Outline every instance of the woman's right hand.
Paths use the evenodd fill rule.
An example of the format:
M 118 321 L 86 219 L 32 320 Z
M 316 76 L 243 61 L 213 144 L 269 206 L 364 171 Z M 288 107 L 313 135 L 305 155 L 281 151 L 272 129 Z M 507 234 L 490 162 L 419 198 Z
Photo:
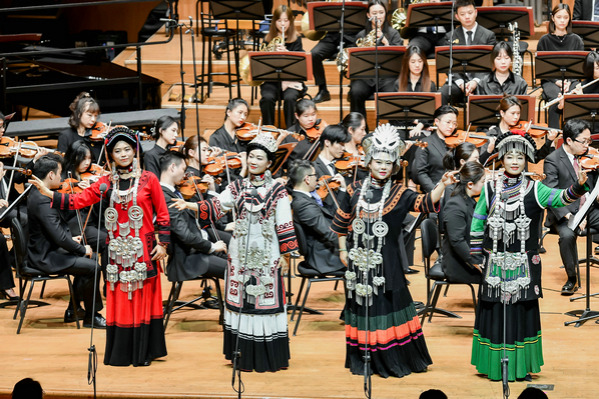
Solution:
M 169 205 L 169 208 L 173 208 L 173 207 L 180 211 L 182 211 L 188 208 L 187 203 L 184 199 L 176 198 L 174 198 L 172 199 L 173 203 Z

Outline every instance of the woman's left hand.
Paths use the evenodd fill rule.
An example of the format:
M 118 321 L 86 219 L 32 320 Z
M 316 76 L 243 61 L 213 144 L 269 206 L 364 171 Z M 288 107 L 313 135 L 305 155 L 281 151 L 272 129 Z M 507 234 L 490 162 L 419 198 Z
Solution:
M 441 179 L 441 183 L 446 187 L 450 185 L 458 182 L 458 180 L 455 176 L 459 171 L 455 170 L 457 171 L 449 171 L 445 173 L 444 174 Z
M 156 245 L 150 254 L 153 255 L 151 259 L 153 261 L 159 261 L 165 258 L 167 253 L 166 248 L 160 245 Z

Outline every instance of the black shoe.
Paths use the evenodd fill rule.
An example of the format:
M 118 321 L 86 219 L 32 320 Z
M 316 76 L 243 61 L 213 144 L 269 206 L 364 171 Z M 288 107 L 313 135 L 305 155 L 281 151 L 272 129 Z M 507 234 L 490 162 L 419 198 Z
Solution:
M 202 306 L 208 309 L 220 309 L 219 303 L 218 300 L 214 299 L 208 299 L 203 302 Z
M 524 378 L 516 378 L 517 381 L 521 382 L 523 381 L 532 382 L 532 378 L 531 374 L 527 374 Z
M 104 317 L 98 313 L 92 317 L 85 317 L 83 324 L 83 326 L 87 328 L 91 328 L 92 324 L 92 318 L 93 320 L 93 324 L 94 328 L 103 329 L 107 328 L 106 327 L 106 321 Z
M 330 94 L 328 90 L 322 90 L 317 93 L 317 95 L 313 98 L 314 103 L 319 103 L 332 100 Z
M 423 302 L 419 301 L 414 301 L 414 305 L 417 310 L 424 309 L 425 306 Z
M 0 294 L 3 298 L 8 300 L 11 301 L 17 301 L 19 300 L 19 296 L 18 295 L 12 296 L 7 293 L 6 290 L 0 290 Z
M 142 363 L 137 366 L 139 366 L 146 367 L 151 365 L 151 361 L 149 360 L 147 360 Z
M 416 274 L 420 272 L 420 271 L 416 269 L 409 268 L 403 273 L 408 274 Z
M 574 294 L 578 289 L 575 282 L 571 281 L 567 281 L 565 285 L 563 286 L 561 291 L 561 295 L 565 296 L 569 296 Z
M 64 323 L 68 323 L 75 322 L 76 320 L 75 314 L 73 310 L 69 308 L 65 311 L 64 316 Z M 77 310 L 77 315 L 79 319 L 79 320 L 83 320 L 85 316 L 85 311 L 82 307 L 78 307 Z
M 596 255 L 599 254 L 599 246 L 597 246 L 596 248 L 595 246 L 594 252 Z

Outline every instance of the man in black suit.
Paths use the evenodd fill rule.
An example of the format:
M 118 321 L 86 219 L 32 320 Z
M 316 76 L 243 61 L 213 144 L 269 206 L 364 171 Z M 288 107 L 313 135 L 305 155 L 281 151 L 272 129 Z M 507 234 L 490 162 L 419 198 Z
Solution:
M 599 2 L 596 0 L 575 0 L 573 14 L 573 20 L 580 20 L 599 21 Z
M 564 144 L 544 159 L 544 171 L 546 178 L 543 183 L 549 187 L 556 188 L 566 188 L 578 180 L 577 175 L 579 167 L 578 157 L 586 153 L 591 142 L 590 126 L 588 122 L 576 119 L 570 119 L 565 124 L 563 130 Z M 576 242 L 578 236 L 568 226 L 568 221 L 577 213 L 584 202 L 591 199 L 588 193 L 577 201 L 565 207 L 559 208 L 548 208 L 547 225 L 554 225 L 559 235 L 560 254 L 567 274 L 568 279 L 562 290 L 562 295 L 572 295 L 577 289 L 577 281 L 576 268 L 578 261 L 578 254 Z M 599 228 L 599 210 L 594 207 L 590 209 L 589 220 L 592 228 Z M 586 217 L 578 227 L 583 230 L 586 226 Z M 590 178 L 586 183 L 592 187 L 594 182 Z
M 74 275 L 73 285 L 76 297 L 74 303 L 84 302 L 85 310 L 78 308 L 76 314 L 84 316 L 84 327 L 90 327 L 93 319 L 94 328 L 106 328 L 106 320 L 98 313 L 92 313 L 94 293 L 95 289 L 96 304 L 95 311 L 101 310 L 103 306 L 97 285 L 94 288 L 94 274 L 98 264 L 90 258 L 92 254 L 92 248 L 88 245 L 81 244 L 81 237 L 72 237 L 71 233 L 66 222 L 59 211 L 51 207 L 51 199 L 42 194 L 34 187 L 29 194 L 27 205 L 29 220 L 29 238 L 27 250 L 28 266 L 49 274 L 61 273 Z M 61 183 L 62 158 L 54 153 L 42 157 L 36 162 L 33 171 L 33 175 L 39 178 L 45 186 L 51 189 L 59 188 Z M 65 312 L 64 321 L 69 322 L 75 321 L 75 314 L 70 301 L 69 306 Z
M 461 24 L 458 28 L 454 29 L 454 33 L 449 32 L 445 35 L 444 44 L 449 46 L 452 41 L 454 45 L 496 45 L 496 38 L 494 33 L 480 25 L 476 22 L 477 12 L 473 0 L 457 0 L 455 6 L 456 10 L 455 17 Z M 441 90 L 443 104 L 463 102 L 465 97 L 474 92 L 481 78 L 479 74 L 474 75 L 467 73 L 465 76 L 458 73 L 453 73 L 453 80 L 451 88 L 446 83 Z M 459 66 L 454 65 L 454 71 L 459 71 Z
M 293 188 L 292 197 L 292 204 L 294 224 L 302 227 L 306 240 L 306 248 L 302 250 L 307 264 L 322 274 L 343 270 L 345 266 L 340 262 L 338 250 L 338 236 L 330 228 L 334 215 L 322 205 L 322 201 L 317 200 L 315 191 L 317 183 L 317 175 L 315 169 L 308 160 L 299 160 L 294 162 L 289 173 L 290 182 Z
M 340 192 L 346 191 L 346 180 L 336 171 L 335 162 L 342 157 L 345 149 L 345 143 L 349 142 L 351 137 L 346 129 L 340 125 L 329 125 L 323 131 L 320 137 L 320 143 L 321 147 L 320 152 L 317 158 L 314 162 L 314 166 L 318 180 L 323 176 L 333 177 L 331 180 L 339 183 L 340 187 L 337 192 L 333 192 L 334 196 L 329 193 L 324 201 L 325 207 L 333 214 L 337 211 L 336 199 Z
M 221 240 L 214 243 L 210 242 L 208 233 L 200 228 L 194 213 L 190 210 L 180 211 L 175 208 L 169 208 L 171 235 L 171 241 L 169 259 L 166 267 L 168 280 L 172 282 L 190 280 L 200 276 L 209 277 L 224 278 L 227 263 L 226 259 L 215 255 L 225 253 L 227 248 L 225 242 Z M 167 204 L 172 203 L 172 199 L 182 198 L 181 194 L 176 187 L 184 178 L 186 169 L 185 156 L 178 152 L 170 151 L 161 157 L 161 174 L 160 181 Z M 214 182 L 210 190 L 214 191 Z

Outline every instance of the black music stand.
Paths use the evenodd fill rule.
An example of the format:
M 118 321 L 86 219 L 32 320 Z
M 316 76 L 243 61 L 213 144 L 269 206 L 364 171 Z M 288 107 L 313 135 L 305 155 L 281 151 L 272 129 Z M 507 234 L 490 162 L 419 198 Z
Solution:
M 398 77 L 398 71 L 401 71 L 402 60 L 406 50 L 405 46 L 378 46 L 376 47 L 358 47 L 348 49 L 349 60 L 348 63 L 348 76 L 350 79 L 379 79 L 393 77 Z M 378 113 L 377 115 L 376 125 L 378 126 Z M 378 89 L 378 80 L 375 83 Z
M 240 62 L 239 49 L 240 37 L 239 20 L 263 20 L 265 17 L 265 12 L 262 0 L 209 0 L 210 7 L 213 19 L 228 19 L 236 21 L 236 28 L 234 50 L 235 63 L 239 74 L 239 66 Z M 238 80 L 238 95 L 240 92 L 240 83 Z
M 593 21 L 585 21 L 577 20 L 572 22 L 572 33 L 575 33 L 583 39 L 585 50 L 589 50 L 593 48 L 599 48 L 599 22 Z
M 503 96 L 501 95 L 471 95 L 468 100 L 467 114 L 469 123 L 477 127 L 489 127 L 497 124 L 500 119 L 500 115 L 497 109 L 499 103 Z M 521 116 L 521 120 L 529 120 L 534 119 L 535 109 L 535 100 L 534 96 L 520 95 L 515 96 L 522 103 Z
M 279 93 L 281 93 L 282 85 L 282 81 L 299 81 L 303 82 L 312 78 L 312 71 L 311 54 L 303 52 L 291 52 L 287 51 L 281 52 L 256 52 L 250 51 L 248 54 L 252 81 L 276 81 L 279 85 Z M 278 103 L 278 124 L 280 127 L 281 117 L 280 113 L 281 109 L 282 96 Z
M 436 93 L 394 92 L 396 93 L 375 93 L 375 99 L 377 119 L 393 120 L 405 122 L 410 122 L 416 119 L 421 120 L 431 120 L 435 111 L 441 104 L 441 93 Z
M 534 27 L 532 7 L 518 6 L 503 7 L 477 7 L 477 22 L 482 26 L 494 32 L 498 40 L 502 40 L 511 36 L 509 28 L 509 24 L 517 23 L 521 39 L 530 37 L 534 31 Z
M 452 1 L 448 1 L 444 2 L 434 3 L 409 4 L 406 19 L 406 27 L 421 27 L 434 26 L 438 29 L 439 26 L 450 25 L 452 20 Z
M 584 68 L 584 61 L 588 52 L 578 51 L 538 51 L 536 58 L 536 79 L 559 79 L 563 80 L 567 79 L 585 79 Z M 564 88 L 562 85 L 562 96 L 564 93 Z
M 568 120 L 572 118 L 576 118 L 586 120 L 591 123 L 591 133 L 595 132 L 596 124 L 599 111 L 599 94 L 584 94 L 580 95 L 565 95 L 564 102 L 564 107 L 563 114 L 564 120 Z
M 449 46 L 438 46 L 435 50 L 435 56 L 437 68 L 437 84 L 439 73 L 448 73 L 451 64 L 450 53 L 452 56 L 456 71 L 459 71 L 461 66 L 461 72 L 465 75 L 468 73 L 476 73 L 491 72 L 492 68 L 491 61 L 489 56 L 492 50 L 493 46 L 486 45 L 464 46 L 454 46 L 451 54 Z M 464 113 L 464 127 L 466 124 L 466 113 Z
M 343 51 L 344 33 L 357 33 L 364 29 L 368 7 L 367 3 L 358 1 L 329 2 L 327 1 L 317 1 L 307 3 L 307 10 L 309 14 L 310 26 L 310 30 L 338 32 L 341 32 L 339 51 Z M 343 120 L 343 72 L 339 71 L 339 106 L 340 120 Z

